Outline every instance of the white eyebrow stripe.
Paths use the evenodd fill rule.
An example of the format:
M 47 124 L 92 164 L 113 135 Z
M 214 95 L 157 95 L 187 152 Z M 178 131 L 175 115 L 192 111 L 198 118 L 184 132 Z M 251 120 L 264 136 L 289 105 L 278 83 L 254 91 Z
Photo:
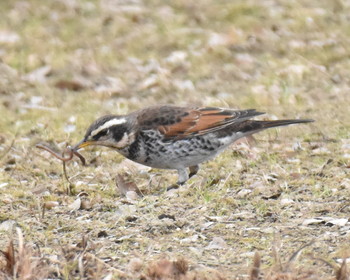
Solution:
M 101 126 L 96 129 L 90 133 L 92 137 L 96 135 L 103 130 L 107 128 L 112 126 L 121 124 L 126 123 L 126 119 L 124 118 L 115 118 L 108 121 Z

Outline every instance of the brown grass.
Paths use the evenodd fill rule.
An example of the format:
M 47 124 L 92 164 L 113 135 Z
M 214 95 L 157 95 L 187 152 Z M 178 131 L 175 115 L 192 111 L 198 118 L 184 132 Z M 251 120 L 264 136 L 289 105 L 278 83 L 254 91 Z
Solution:
M 39 248 L 33 249 L 24 241 L 22 231 L 17 227 L 17 240 L 10 239 L 6 250 L 2 251 L 2 258 L 0 262 L 0 273 L 1 279 L 8 279 L 31 280 L 49 278 L 61 278 L 98 279 L 107 275 L 118 275 L 121 279 L 166 280 L 193 280 L 197 279 L 210 280 L 223 280 L 231 278 L 237 273 L 233 271 L 230 272 L 230 277 L 224 276 L 229 273 L 219 272 L 219 269 L 214 269 L 203 266 L 199 268 L 197 264 L 191 264 L 183 257 L 179 257 L 175 260 L 171 260 L 166 256 L 153 261 L 148 261 L 138 258 L 134 258 L 128 261 L 127 269 L 123 271 L 114 267 L 109 265 L 107 261 L 101 259 L 96 256 L 89 240 L 84 236 L 79 244 L 75 246 L 61 247 L 62 252 L 60 261 L 55 261 L 48 259 L 42 255 Z M 303 246 L 294 253 L 284 265 L 278 256 L 280 255 L 275 253 L 275 264 L 270 268 L 266 269 L 262 269 L 261 257 L 259 253 L 255 253 L 248 278 L 250 280 L 304 280 L 325 279 L 315 267 L 295 266 L 295 262 L 301 251 L 308 246 Z M 321 258 L 310 257 L 319 264 L 325 264 L 332 268 L 336 277 L 327 279 L 345 280 L 349 279 L 350 275 L 345 258 L 340 266 L 331 263 Z M 67 274 L 68 266 L 71 271 Z M 242 279 L 240 275 L 235 279 Z M 19 244 L 15 247 L 15 242 Z

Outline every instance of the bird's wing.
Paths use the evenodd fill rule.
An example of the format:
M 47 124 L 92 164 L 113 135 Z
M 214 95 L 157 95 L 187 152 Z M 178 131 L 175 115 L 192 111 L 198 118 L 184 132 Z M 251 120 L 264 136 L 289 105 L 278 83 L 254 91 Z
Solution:
M 245 110 L 236 110 L 211 107 L 194 108 L 169 106 L 164 105 L 144 109 L 138 112 L 137 120 L 141 130 L 157 129 L 166 138 L 184 138 L 201 135 L 215 131 L 233 123 L 238 123 L 259 115 L 264 114 L 253 109 Z

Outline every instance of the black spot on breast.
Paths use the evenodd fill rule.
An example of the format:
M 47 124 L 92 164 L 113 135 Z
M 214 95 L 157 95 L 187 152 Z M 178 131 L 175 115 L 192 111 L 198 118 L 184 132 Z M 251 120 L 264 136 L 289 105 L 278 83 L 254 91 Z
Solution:
M 129 153 L 128 158 L 132 160 L 137 158 L 140 150 L 140 141 L 139 137 L 137 137 L 134 142 L 130 145 L 128 151 Z
M 142 137 L 144 141 L 145 142 L 149 141 L 150 137 L 147 135 L 149 134 L 143 133 L 141 131 L 140 136 L 141 137 Z

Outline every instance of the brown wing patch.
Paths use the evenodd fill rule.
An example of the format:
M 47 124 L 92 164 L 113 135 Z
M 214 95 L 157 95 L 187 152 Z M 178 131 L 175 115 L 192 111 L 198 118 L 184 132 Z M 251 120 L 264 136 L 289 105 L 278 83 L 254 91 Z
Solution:
M 182 138 L 191 135 L 198 135 L 203 134 L 214 128 L 218 127 L 223 126 L 228 123 L 235 119 L 236 115 L 234 111 L 229 111 L 217 108 L 202 108 L 200 109 L 193 109 L 187 112 L 189 114 L 181 118 L 180 121 L 170 125 L 162 125 L 158 127 L 159 131 L 167 137 L 177 137 Z
M 192 136 L 201 135 L 218 130 L 234 123 L 238 123 L 256 116 L 264 114 L 253 109 L 243 110 L 226 109 L 214 107 L 205 107 L 199 108 L 181 107 L 169 105 L 157 105 L 134 112 L 134 115 L 140 130 L 158 129 L 166 138 L 183 138 Z

